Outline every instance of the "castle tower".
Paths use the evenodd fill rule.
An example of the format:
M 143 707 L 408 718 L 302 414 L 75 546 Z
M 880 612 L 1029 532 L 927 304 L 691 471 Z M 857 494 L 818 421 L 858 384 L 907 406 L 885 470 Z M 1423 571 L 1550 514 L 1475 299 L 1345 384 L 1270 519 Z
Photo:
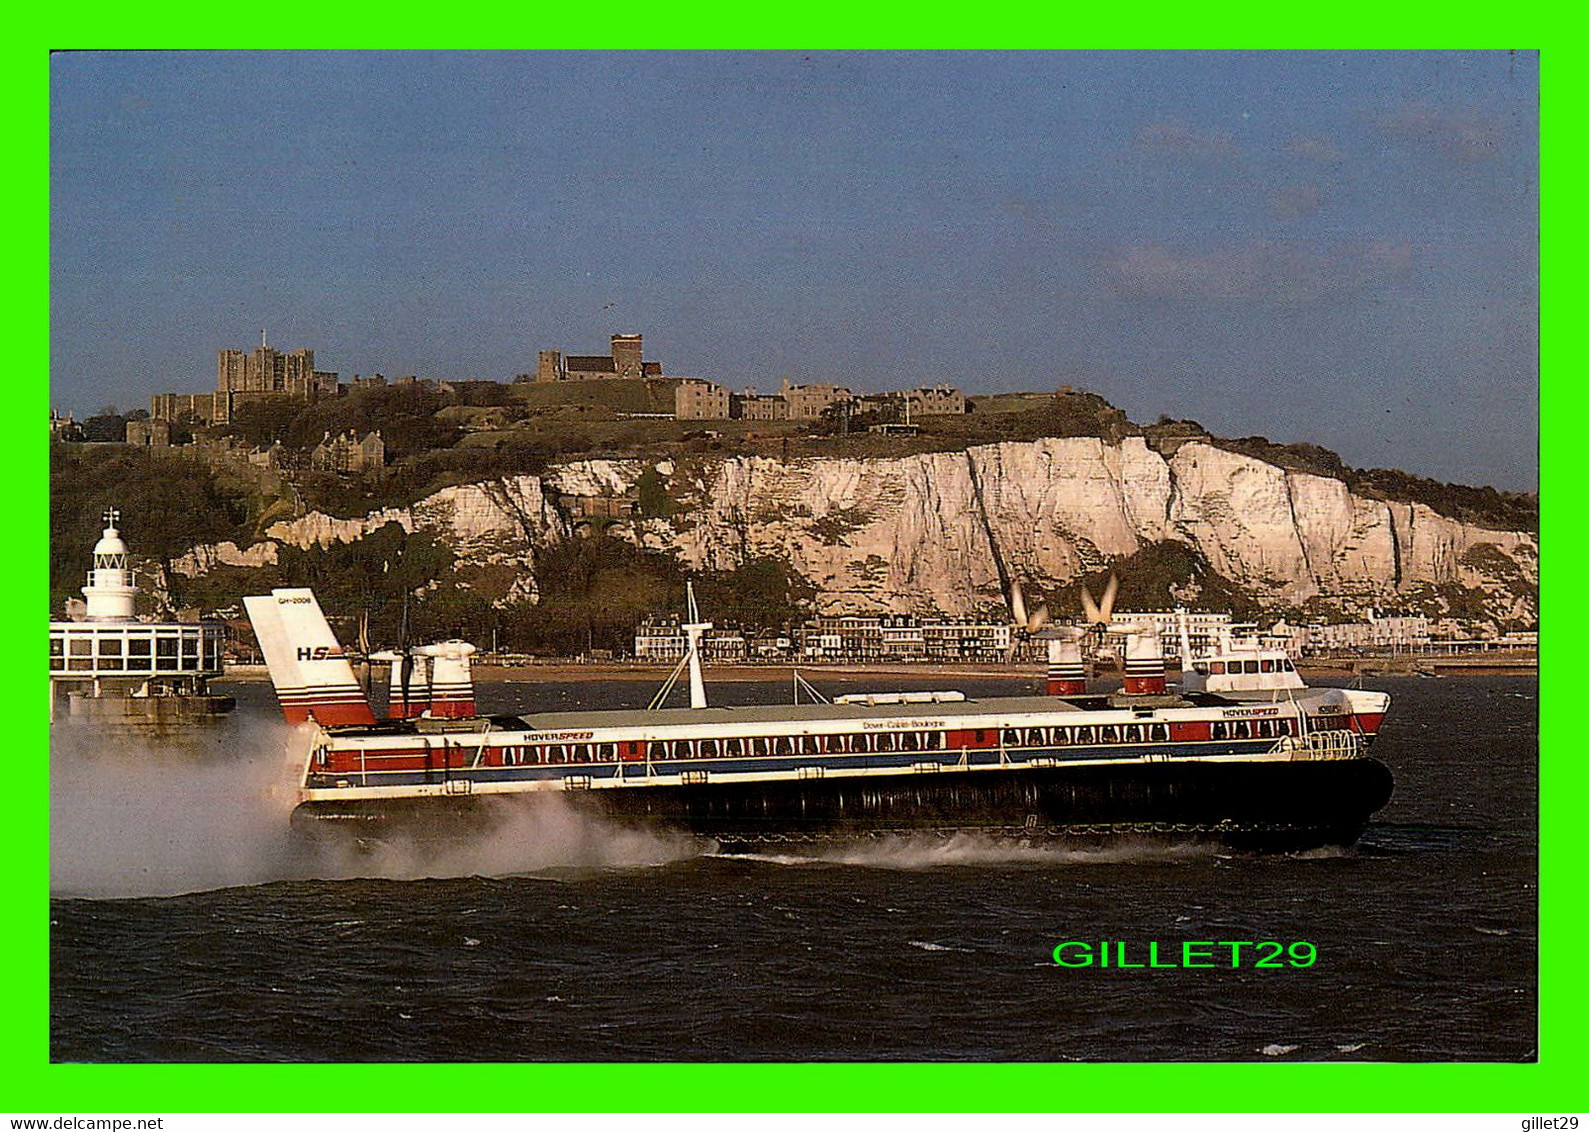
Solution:
M 282 356 L 281 365 L 284 377 L 284 387 L 286 391 L 306 400 L 312 400 L 316 391 L 315 382 L 314 353 L 312 349 L 299 349 Z
M 216 392 L 225 393 L 244 388 L 247 355 L 244 351 L 233 349 L 223 349 L 218 352 Z
M 286 386 L 286 357 L 274 349 L 262 345 L 248 355 L 245 366 L 244 389 L 253 392 L 264 392 L 283 391 Z
M 611 355 L 614 361 L 615 375 L 618 379 L 637 380 L 643 376 L 642 355 L 642 334 L 613 334 L 611 338 Z
M 91 621 L 130 621 L 134 619 L 134 601 L 137 591 L 128 562 L 128 551 L 115 525 L 119 518 L 119 512 L 112 508 L 105 513 L 106 526 L 93 552 L 93 566 L 87 577 L 87 585 L 81 590 L 87 601 L 86 618 Z
M 554 349 L 543 349 L 538 352 L 538 358 L 536 376 L 535 381 L 540 382 L 554 382 L 560 379 L 561 373 L 561 352 Z

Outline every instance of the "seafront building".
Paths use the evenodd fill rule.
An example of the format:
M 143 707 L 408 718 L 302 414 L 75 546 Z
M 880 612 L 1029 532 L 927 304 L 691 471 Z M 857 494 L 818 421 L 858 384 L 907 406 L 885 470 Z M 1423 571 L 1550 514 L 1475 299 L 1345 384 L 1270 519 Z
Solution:
M 831 662 L 904 661 L 1002 661 L 1010 658 L 1015 641 L 1010 624 L 974 618 L 935 617 L 921 618 L 906 614 L 820 616 L 786 632 L 770 630 L 747 639 L 743 630 L 727 627 L 709 630 L 702 639 L 703 658 L 724 664 L 752 657 L 765 661 L 800 660 Z M 676 662 L 686 652 L 687 640 L 677 617 L 658 616 L 645 618 L 636 629 L 634 651 L 636 659 L 657 662 Z
M 1215 651 L 1234 629 L 1232 615 L 1227 612 L 1192 611 L 1181 608 L 1172 610 L 1115 611 L 1110 618 L 1111 629 L 1119 630 L 1131 625 L 1145 626 L 1150 625 L 1157 629 L 1166 658 L 1179 658 L 1181 653 L 1181 627 L 1184 623 L 1193 655 Z
M 687 640 L 679 616 L 659 615 L 644 618 L 636 629 L 634 655 L 637 660 L 660 663 L 674 663 L 683 658 L 687 650 Z M 732 627 L 713 627 L 702 634 L 701 649 L 703 660 L 716 663 L 734 663 L 744 661 L 749 654 L 747 639 L 740 629 Z

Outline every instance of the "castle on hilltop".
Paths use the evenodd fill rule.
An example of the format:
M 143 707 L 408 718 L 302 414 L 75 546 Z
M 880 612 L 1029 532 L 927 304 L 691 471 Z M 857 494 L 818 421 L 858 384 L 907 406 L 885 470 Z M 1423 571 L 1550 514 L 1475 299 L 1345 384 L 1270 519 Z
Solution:
M 251 352 L 235 349 L 218 350 L 215 393 L 162 393 L 151 396 L 150 417 L 155 421 L 193 420 L 202 424 L 230 423 L 237 408 L 247 402 L 276 398 L 290 398 L 309 403 L 336 396 L 339 390 L 338 373 L 315 370 L 313 349 L 299 349 L 284 353 L 267 346 L 262 332 L 262 344 Z
M 642 334 L 613 334 L 610 339 L 610 355 L 565 355 L 556 349 L 543 349 L 538 352 L 535 381 L 539 383 L 600 380 L 633 380 L 662 377 L 662 363 L 644 361 L 642 355 Z

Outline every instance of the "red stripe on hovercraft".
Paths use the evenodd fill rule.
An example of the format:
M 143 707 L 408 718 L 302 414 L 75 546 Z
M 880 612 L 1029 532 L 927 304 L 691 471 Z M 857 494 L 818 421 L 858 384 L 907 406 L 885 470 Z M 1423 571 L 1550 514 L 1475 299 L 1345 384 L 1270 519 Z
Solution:
M 282 709 L 287 722 L 294 724 L 307 722 L 312 714 L 315 721 L 325 726 L 338 726 L 354 724 L 371 724 L 376 721 L 367 703 L 359 702 L 282 703 Z

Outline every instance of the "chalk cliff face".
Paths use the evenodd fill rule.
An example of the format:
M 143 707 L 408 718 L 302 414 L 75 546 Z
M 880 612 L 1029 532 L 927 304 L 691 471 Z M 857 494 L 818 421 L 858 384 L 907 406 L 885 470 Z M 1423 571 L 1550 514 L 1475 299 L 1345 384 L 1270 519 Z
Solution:
M 1183 444 L 1168 461 L 1135 436 L 1116 446 L 1091 437 L 982 446 L 963 452 L 869 461 L 735 459 L 701 469 L 693 486 L 692 526 L 675 534 L 655 522 L 644 525 L 647 544 L 675 549 L 690 564 L 726 568 L 752 554 L 782 554 L 817 585 L 832 610 L 938 609 L 962 613 L 999 598 L 996 556 L 1019 577 L 1063 582 L 1159 540 L 1182 541 L 1201 551 L 1217 572 L 1262 596 L 1290 604 L 1321 595 L 1355 604 L 1383 603 L 1421 584 L 1483 586 L 1492 579 L 1462 560 L 1473 547 L 1488 544 L 1513 561 L 1529 583 L 1537 585 L 1537 545 L 1532 534 L 1469 527 L 1418 504 L 1390 503 L 1353 496 L 1341 481 L 1295 472 L 1201 443 Z
M 459 566 L 501 565 L 516 569 L 516 580 L 502 601 L 533 600 L 539 595 L 534 576 L 535 549 L 568 534 L 567 522 L 546 497 L 540 477 L 524 476 L 447 488 L 408 507 L 382 509 L 359 518 L 339 519 L 315 511 L 294 520 L 278 522 L 267 529 L 267 544 L 288 544 L 299 548 L 353 541 L 394 521 L 410 532 L 417 531 L 432 535 L 453 549 Z
M 968 451 L 871 460 L 732 458 L 678 466 L 630 460 L 577 462 L 546 473 L 448 489 L 416 504 L 346 521 L 315 514 L 270 527 L 269 538 L 299 546 L 357 538 L 389 521 L 435 534 L 453 546 L 462 564 L 516 564 L 528 575 L 513 596 L 531 596 L 535 548 L 572 534 L 570 520 L 551 499 L 634 495 L 639 477 L 654 467 L 675 506 L 674 516 L 619 522 L 609 532 L 676 555 L 688 566 L 727 570 L 758 554 L 781 555 L 817 586 L 824 611 L 976 611 L 1000 603 L 998 562 L 1022 578 L 1062 583 L 1160 540 L 1182 541 L 1200 551 L 1216 572 L 1276 604 L 1295 604 L 1320 595 L 1348 606 L 1384 605 L 1424 588 L 1454 584 L 1484 590 L 1494 615 L 1530 615 L 1537 599 L 1537 539 L 1527 532 L 1487 530 L 1448 519 L 1419 504 L 1391 503 L 1354 496 L 1341 481 L 1291 471 L 1199 442 L 1185 443 L 1168 460 L 1136 436 L 1115 445 L 1091 437 L 979 446 Z M 207 552 L 217 562 L 240 552 Z

